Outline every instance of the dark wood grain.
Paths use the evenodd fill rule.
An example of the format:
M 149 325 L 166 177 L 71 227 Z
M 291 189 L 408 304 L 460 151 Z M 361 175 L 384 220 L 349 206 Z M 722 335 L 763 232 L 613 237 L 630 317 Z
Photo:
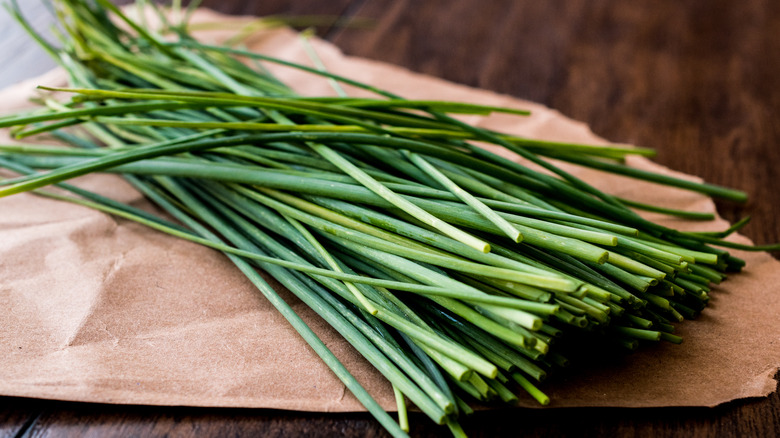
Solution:
M 278 437 L 293 436 L 320 437 L 383 437 L 388 435 L 367 413 L 329 414 L 250 409 L 218 409 L 107 405 L 4 398 L 7 404 L 19 403 L 36 410 L 16 430 L 23 437 L 75 437 L 148 436 L 203 437 L 246 436 Z M 776 437 L 780 420 L 780 395 L 774 393 L 768 399 L 736 401 L 713 409 L 703 408 L 614 409 L 590 408 L 544 410 L 518 409 L 479 412 L 462 422 L 469 436 L 480 437 L 540 436 L 551 437 L 575 436 L 580 437 L 626 436 L 639 437 Z M 420 414 L 412 414 L 413 436 L 442 436 L 445 431 Z
M 780 241 L 780 191 L 775 179 L 780 161 L 780 74 L 780 3 L 771 0 L 715 1 L 590 1 L 436 0 L 420 1 L 360 0 L 324 2 L 311 0 L 283 1 L 206 0 L 203 4 L 226 13 L 258 14 L 320 14 L 374 18 L 373 30 L 322 28 L 318 32 L 350 54 L 390 62 L 427 74 L 540 102 L 590 125 L 596 133 L 608 139 L 656 148 L 660 164 L 749 192 L 752 200 L 744 205 L 718 201 L 720 214 L 732 221 L 749 214 L 754 220 L 743 232 L 759 244 Z M 258 410 L 176 408 L 99 405 L 0 398 L 0 436 L 372 436 L 385 436 L 380 427 L 366 414 L 324 414 Z M 735 401 L 716 408 L 509 410 L 477 413 L 464 424 L 471 436 L 629 436 L 642 437 L 777 436 L 780 432 L 780 396 L 776 393 L 765 399 Z M 437 436 L 445 431 L 419 415 L 412 415 L 414 436 Z
M 631 2 L 609 1 L 570 2 L 566 1 L 531 2 L 510 0 L 485 2 L 440 0 L 420 2 L 410 1 L 367 1 L 357 13 L 380 21 L 372 33 L 346 29 L 335 35 L 334 42 L 347 53 L 395 63 L 426 74 L 539 102 L 589 124 L 596 133 L 610 140 L 657 148 L 658 162 L 677 170 L 702 177 L 711 182 L 739 188 L 750 193 L 751 201 L 744 205 L 719 202 L 720 214 L 733 221 L 746 214 L 754 218 L 744 233 L 759 243 L 780 241 L 779 196 L 774 178 L 780 158 L 780 128 L 776 121 L 780 106 L 777 73 L 780 69 L 780 3 L 772 1 L 675 1 Z
M 41 401 L 30 399 L 22 399 L 7 397 L 0 397 L 0 438 L 7 438 L 16 436 L 21 431 L 29 427 L 41 411 Z

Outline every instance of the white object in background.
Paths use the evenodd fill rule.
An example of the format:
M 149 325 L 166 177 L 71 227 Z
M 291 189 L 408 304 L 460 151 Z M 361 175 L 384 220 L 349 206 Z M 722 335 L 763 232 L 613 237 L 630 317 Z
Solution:
M 4 88 L 25 79 L 32 78 L 50 70 L 55 66 L 55 62 L 50 57 L 26 32 L 5 9 L 0 9 L 0 63 L 0 88 Z M 51 40 L 49 29 L 56 21 L 54 16 L 42 1 L 23 0 L 18 2 L 23 15 L 36 31 L 46 36 L 47 40 Z

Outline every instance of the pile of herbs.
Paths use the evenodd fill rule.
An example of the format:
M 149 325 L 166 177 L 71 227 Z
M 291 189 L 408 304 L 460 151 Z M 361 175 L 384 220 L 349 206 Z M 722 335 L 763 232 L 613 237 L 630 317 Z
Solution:
M 69 74 L 70 88 L 49 90 L 70 96 L 62 102 L 45 93 L 42 108 L 0 118 L 0 127 L 12 128 L 18 138 L 47 134 L 73 147 L 1 145 L 0 166 L 20 175 L 1 182 L 0 197 L 28 191 L 94 208 L 222 251 L 282 314 L 346 386 L 393 436 L 405 436 L 407 399 L 438 424 L 446 424 L 455 436 L 464 435 L 457 418 L 471 412 L 470 401 L 514 403 L 519 397 L 532 397 L 544 405 L 550 400 L 538 387 L 548 374 L 568 364 L 567 337 L 598 345 L 632 350 L 647 342 L 681 342 L 672 324 L 697 315 L 708 304 L 710 288 L 745 263 L 721 248 L 772 249 L 740 246 L 722 240 L 746 222 L 719 233 L 684 233 L 647 221 L 631 209 L 644 209 L 694 219 L 709 219 L 712 215 L 672 210 L 621 199 L 602 192 L 553 164 L 550 158 L 743 202 L 742 192 L 633 169 L 621 163 L 627 154 L 652 155 L 650 149 L 564 144 L 517 137 L 468 125 L 451 115 L 502 112 L 525 118 L 527 111 L 454 102 L 412 100 L 327 72 L 312 52 L 313 68 L 238 49 L 200 44 L 187 33 L 186 22 L 193 8 L 177 11 L 183 22 L 173 23 L 152 4 L 164 29 L 151 31 L 143 20 L 133 21 L 108 1 L 56 1 L 62 29 L 57 46 L 27 29 Z M 398 404 L 399 422 L 393 421 L 270 285 L 256 271 L 264 270 L 322 317 L 392 384 Z M 176 220 L 169 220 L 65 183 L 69 179 L 92 172 L 117 172 Z M 264 67 L 265 63 L 281 64 L 332 81 L 336 97 L 299 96 Z M 349 97 L 340 83 L 371 92 L 375 98 Z M 485 143 L 512 152 L 525 161 L 510 160 L 486 148 Z M 28 26 L 16 7 L 10 8 L 22 24 Z M 56 184 L 66 192 L 44 188 Z

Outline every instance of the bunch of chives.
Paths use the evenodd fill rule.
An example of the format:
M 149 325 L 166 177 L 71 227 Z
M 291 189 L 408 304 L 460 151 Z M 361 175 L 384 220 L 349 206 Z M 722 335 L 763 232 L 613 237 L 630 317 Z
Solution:
M 455 436 L 464 435 L 457 418 L 471 412 L 468 401 L 512 403 L 527 395 L 546 405 L 550 399 L 536 387 L 549 373 L 569 364 L 570 339 L 632 350 L 644 342 L 681 342 L 672 324 L 697 315 L 709 301 L 710 284 L 722 281 L 727 270 L 739 270 L 745 262 L 716 247 L 767 250 L 777 246 L 745 247 L 722 240 L 747 221 L 719 233 L 682 233 L 645 220 L 629 208 L 652 210 L 694 219 L 710 216 L 647 205 L 607 195 L 541 157 L 547 157 L 739 201 L 746 199 L 742 192 L 640 171 L 620 164 L 627 154 L 651 154 L 641 148 L 601 147 L 540 141 L 477 128 L 452 118 L 450 114 L 487 114 L 499 111 L 526 117 L 526 111 L 456 102 L 410 100 L 325 71 L 313 53 L 316 69 L 241 50 L 199 44 L 186 33 L 186 24 L 172 24 L 157 8 L 166 30 L 179 38 L 171 43 L 130 19 L 109 2 L 57 1 L 62 18 L 61 49 L 30 32 L 70 74 L 69 101 L 42 100 L 46 108 L 0 118 L 0 127 L 11 127 L 18 138 L 50 134 L 73 148 L 20 145 L 0 145 L 0 165 L 20 175 L 2 182 L 0 196 L 29 191 L 94 208 L 224 252 L 296 329 L 361 402 L 396 437 L 408 432 L 407 399 L 438 424 L 446 424 Z M 256 268 L 266 271 L 327 321 L 392 384 L 398 405 L 400 424 L 395 424 L 283 300 L 257 274 Z M 178 221 L 173 222 L 65 183 L 68 179 L 92 172 L 117 172 Z M 338 97 L 301 97 L 263 67 L 262 62 L 276 63 L 373 92 L 377 98 L 350 98 L 335 84 Z M 546 169 L 543 173 L 474 145 L 474 140 L 502 147 Z M 52 183 L 72 193 L 68 195 L 43 189 Z M 17 9 L 10 10 L 26 26 Z

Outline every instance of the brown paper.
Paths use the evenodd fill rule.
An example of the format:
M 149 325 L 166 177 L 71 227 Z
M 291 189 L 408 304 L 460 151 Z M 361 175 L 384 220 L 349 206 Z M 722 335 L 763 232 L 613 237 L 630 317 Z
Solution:
M 363 409 L 290 327 L 221 254 L 85 208 L 24 194 L 0 199 L 0 363 L 0 395 L 111 403 L 204 406 L 261 407 L 316 411 L 351 411 Z M 780 263 L 765 254 L 738 254 L 747 260 L 747 269 L 713 289 L 711 305 L 698 320 L 679 325 L 685 344 L 652 346 L 612 363 L 602 363 L 561 375 L 542 387 L 557 406 L 713 406 L 733 399 L 767 395 L 777 387 L 773 377 L 780 364 L 780 345 L 777 318 L 780 313 Z M 483 126 L 542 139 L 603 144 L 587 127 L 537 104 L 445 82 L 377 62 L 347 57 L 326 42 L 314 41 L 317 51 L 330 70 L 413 98 L 458 100 L 531 109 L 532 117 L 498 116 L 469 119 Z M 603 190 L 632 199 L 699 211 L 714 211 L 713 203 L 701 195 L 566 166 L 570 170 Z M 388 410 L 394 407 L 391 390 L 381 377 L 323 322 L 279 285 L 275 286 L 361 381 Z M 254 50 L 309 64 L 295 33 L 284 29 L 266 32 L 250 40 Z M 94 175 L 78 179 L 80 185 L 141 206 L 153 208 L 117 176 Z M 62 85 L 65 76 L 59 71 L 0 92 L 0 113 L 25 106 L 35 84 Z M 272 68 L 303 94 L 332 94 L 326 81 L 285 68 Z M 720 219 L 711 223 L 675 221 L 663 216 L 651 216 L 652 220 L 683 229 L 724 229 L 727 223 Z M 671 172 L 642 158 L 632 158 L 631 166 L 665 172 Z M 212 21 L 225 18 L 200 10 L 195 21 Z M 202 40 L 212 42 L 225 37 L 218 32 L 200 33 Z M 530 398 L 521 396 L 521 406 L 536 406 Z

